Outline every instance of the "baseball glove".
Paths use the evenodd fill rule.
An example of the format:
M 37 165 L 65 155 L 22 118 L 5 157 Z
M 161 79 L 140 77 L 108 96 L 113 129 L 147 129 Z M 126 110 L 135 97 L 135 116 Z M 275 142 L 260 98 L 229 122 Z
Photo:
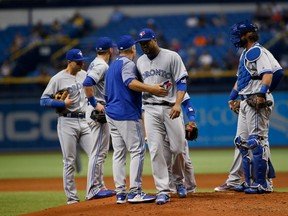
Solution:
M 256 109 L 257 110 L 271 106 L 272 106 L 273 102 L 271 101 L 266 101 L 265 94 L 257 94 L 250 96 L 246 101 L 248 105 Z
M 55 93 L 55 94 L 53 99 L 55 100 L 64 101 L 68 95 L 68 93 L 67 89 L 63 89 L 58 91 Z M 56 113 L 60 113 L 64 111 L 66 109 L 64 108 L 56 108 Z
M 237 114 L 239 114 L 240 106 L 240 104 L 241 100 L 234 100 L 230 102 L 228 103 L 230 103 L 230 107 L 233 112 Z
M 102 124 L 107 122 L 105 115 L 105 113 L 101 113 L 96 110 L 93 110 L 91 113 L 90 118 L 93 120 Z
M 67 89 L 61 89 L 63 90 L 59 90 L 58 93 L 57 91 L 54 97 L 55 101 L 56 100 L 64 101 L 66 98 L 68 94 L 68 93 Z
M 198 128 L 196 123 L 194 122 L 190 122 L 186 124 L 185 127 L 185 138 L 188 140 L 192 141 L 197 139 L 198 135 Z

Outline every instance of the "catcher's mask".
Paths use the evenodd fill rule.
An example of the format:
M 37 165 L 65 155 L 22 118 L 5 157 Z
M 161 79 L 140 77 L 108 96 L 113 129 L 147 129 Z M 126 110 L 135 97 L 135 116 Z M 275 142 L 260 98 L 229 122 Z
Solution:
M 244 47 L 247 42 L 247 40 L 241 40 L 241 37 L 247 33 L 248 32 L 253 32 L 257 33 L 258 31 L 258 27 L 252 23 L 251 23 L 247 20 L 232 25 L 230 32 L 231 37 L 230 39 L 234 46 L 237 48 Z

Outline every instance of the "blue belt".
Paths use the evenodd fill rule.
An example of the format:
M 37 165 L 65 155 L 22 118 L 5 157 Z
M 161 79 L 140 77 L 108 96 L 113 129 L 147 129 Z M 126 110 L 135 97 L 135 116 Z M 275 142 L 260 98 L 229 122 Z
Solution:
M 67 117 L 72 118 L 82 118 L 80 119 L 85 118 L 85 112 L 72 112 L 70 113 L 60 114 L 59 116 Z
M 249 97 L 253 95 L 251 94 L 247 94 L 249 95 L 240 95 L 240 97 L 242 101 L 249 98 Z

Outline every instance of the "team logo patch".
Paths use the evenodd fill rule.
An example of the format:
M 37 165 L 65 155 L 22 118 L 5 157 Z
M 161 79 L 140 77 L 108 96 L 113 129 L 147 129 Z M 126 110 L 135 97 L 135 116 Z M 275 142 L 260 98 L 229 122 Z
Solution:
M 145 31 L 143 31 L 139 33 L 139 35 L 141 38 L 145 35 Z
M 167 81 L 163 82 L 162 86 L 164 86 L 162 87 L 168 90 L 172 84 L 170 81 L 171 80 L 165 80 Z
M 191 107 L 189 107 L 188 110 L 189 112 L 193 112 L 195 110 Z

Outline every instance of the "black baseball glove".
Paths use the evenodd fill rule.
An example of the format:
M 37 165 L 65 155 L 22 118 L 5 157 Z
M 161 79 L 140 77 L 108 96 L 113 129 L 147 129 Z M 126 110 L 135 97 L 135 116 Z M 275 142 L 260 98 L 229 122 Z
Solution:
M 198 135 L 198 128 L 196 123 L 194 122 L 190 122 L 186 124 L 185 127 L 185 138 L 188 140 L 192 141 L 197 139 Z
M 271 101 L 266 101 L 266 99 L 265 94 L 259 94 L 261 93 L 257 94 L 256 94 L 249 97 L 246 101 L 248 105 L 256 109 L 257 110 L 271 106 L 272 106 L 273 102 Z
M 93 120 L 102 124 L 107 122 L 106 118 L 105 113 L 102 113 L 101 111 L 101 113 L 96 110 L 93 110 L 91 113 L 90 118 Z

